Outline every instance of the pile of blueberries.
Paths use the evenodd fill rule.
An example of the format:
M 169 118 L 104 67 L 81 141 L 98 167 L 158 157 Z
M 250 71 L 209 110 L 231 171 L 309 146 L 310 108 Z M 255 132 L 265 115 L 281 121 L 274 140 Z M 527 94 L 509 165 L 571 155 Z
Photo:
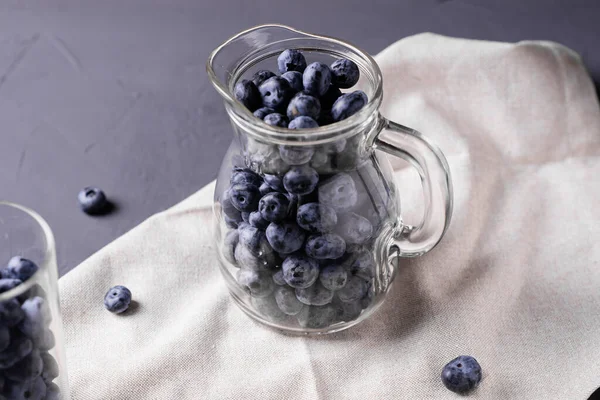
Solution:
M 325 328 L 336 323 L 355 320 L 372 302 L 374 294 L 375 263 L 372 252 L 372 243 L 377 231 L 370 220 L 354 212 L 359 200 L 359 195 L 353 179 L 348 173 L 340 172 L 321 181 L 318 173 L 308 165 L 293 166 L 281 177 L 269 174 L 260 175 L 250 169 L 237 167 L 233 169 L 230 184 L 220 198 L 224 221 L 229 229 L 225 235 L 222 253 L 225 259 L 238 269 L 236 274 L 237 282 L 250 296 L 254 307 L 264 318 L 285 325 L 316 329 Z
M 57 362 L 49 352 L 55 345 L 55 336 L 49 328 L 52 319 L 46 295 L 41 287 L 36 284 L 19 296 L 0 303 L 0 399 L 18 400 L 22 399 L 35 400 L 55 400 L 60 398 L 60 392 L 58 387 L 53 381 L 59 374 Z M 6 292 L 18 286 L 33 276 L 38 271 L 38 266 L 30 260 L 20 257 L 13 257 L 5 268 L 0 269 L 0 293 Z
M 353 61 L 346 59 L 338 59 L 329 66 L 320 62 L 314 62 L 307 66 L 306 59 L 299 50 L 289 49 L 281 53 L 277 60 L 279 76 L 268 70 L 258 70 L 250 80 L 242 80 L 235 85 L 234 92 L 235 98 L 247 107 L 258 118 L 270 125 L 283 128 L 296 129 L 314 128 L 346 119 L 363 108 L 368 101 L 367 95 L 359 90 L 342 94 L 341 89 L 349 89 L 358 82 L 360 75 L 359 68 Z

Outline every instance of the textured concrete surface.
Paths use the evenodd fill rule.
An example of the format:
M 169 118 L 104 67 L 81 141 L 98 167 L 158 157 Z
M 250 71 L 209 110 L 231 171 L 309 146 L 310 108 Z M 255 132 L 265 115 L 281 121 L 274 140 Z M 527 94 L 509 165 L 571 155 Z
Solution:
M 345 38 L 374 54 L 401 37 L 427 31 L 453 36 L 505 41 L 540 39 L 558 41 L 581 53 L 596 80 L 600 80 L 600 53 L 598 49 L 600 3 L 596 0 L 446 0 L 361 1 L 351 0 L 282 2 L 271 0 L 153 0 L 7 0 L 0 2 L 0 184 L 0 198 L 20 202 L 37 210 L 49 221 L 57 237 L 60 272 L 63 273 L 152 214 L 175 204 L 213 179 L 231 137 L 230 128 L 218 96 L 207 80 L 203 65 L 211 50 L 234 33 L 260 23 L 279 22 L 309 31 Z M 100 185 L 119 206 L 115 214 L 100 218 L 88 218 L 77 209 L 77 192 L 86 185 Z

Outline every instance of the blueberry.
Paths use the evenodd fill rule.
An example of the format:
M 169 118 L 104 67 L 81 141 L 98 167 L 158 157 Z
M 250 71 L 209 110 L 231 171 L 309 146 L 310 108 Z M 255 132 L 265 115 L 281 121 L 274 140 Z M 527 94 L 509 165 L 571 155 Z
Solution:
M 10 328 L 16 326 L 20 322 L 21 322 L 25 315 L 22 309 L 21 310 L 21 305 L 17 299 L 11 299 L 0 303 L 0 325 L 5 326 Z
M 236 230 L 232 230 L 227 232 L 224 239 L 223 244 L 223 255 L 225 259 L 229 262 L 233 264 L 236 262 L 234 257 L 235 249 L 239 241 L 239 232 Z
M 276 175 L 268 174 L 264 174 L 263 178 L 265 183 L 270 186 L 273 190 L 281 192 L 285 191 L 283 184 L 282 179 Z
M 318 119 L 321 111 L 321 107 L 319 99 L 310 95 L 300 92 L 295 95 L 290 101 L 287 108 L 287 117 L 291 120 L 301 116 L 306 116 L 310 117 L 314 120 Z
M 295 92 L 299 92 L 303 91 L 304 87 L 303 86 L 303 76 L 301 72 L 297 71 L 289 71 L 282 74 L 281 77 L 287 80 L 292 88 Z
M 333 208 L 323 204 L 315 203 L 302 204 L 298 209 L 296 218 L 299 226 L 312 233 L 322 233 L 329 232 L 337 225 L 337 216 L 335 211 Z
M 49 383 L 59 376 L 59 367 L 57 362 L 55 358 L 49 353 L 44 351 L 40 353 L 41 358 L 43 362 L 43 370 L 41 376 L 45 383 Z
M 283 182 L 285 189 L 290 193 L 300 195 L 306 195 L 312 192 L 317 186 L 319 179 L 318 173 L 311 167 L 305 165 L 303 166 L 294 166 L 284 175 Z
M 5 369 L 10 368 L 29 354 L 30 354 L 33 349 L 33 345 L 32 341 L 24 337 L 17 335 L 13 335 L 11 342 L 8 348 L 4 351 L 0 353 L 0 368 Z
M 1 352 L 7 349 L 10 343 L 10 332 L 8 328 L 3 326 L 0 326 L 0 352 Z
M 119 285 L 111 288 L 106 294 L 104 300 L 104 304 L 106 309 L 111 312 L 116 313 L 121 313 L 128 309 L 132 299 L 132 294 L 130 290 L 124 286 Z
M 281 114 L 277 113 L 273 113 L 266 116 L 265 115 L 264 122 L 267 124 L 272 126 L 286 128 L 288 125 L 288 121 L 287 117 Z
M 355 184 L 351 176 L 345 173 L 338 173 L 321 184 L 318 189 L 320 202 L 333 208 L 339 213 L 350 211 L 356 204 L 358 199 L 358 195 Z
M 43 362 L 38 350 L 34 349 L 31 353 L 16 363 L 11 367 L 3 371 L 4 376 L 9 379 L 16 382 L 24 382 L 33 380 L 41 375 L 43 368 Z
M 295 129 L 293 130 L 302 129 L 307 129 L 316 128 L 319 126 L 317 122 L 315 120 L 308 116 L 301 116 L 294 118 L 288 125 L 288 129 Z
M 354 320 L 358 318 L 361 313 L 363 308 L 360 301 L 347 303 L 337 300 L 334 305 L 338 312 L 338 319 L 341 321 L 349 322 Z
M 7 270 L 11 276 L 24 282 L 36 273 L 39 267 L 33 262 L 25 258 L 19 256 L 15 256 L 8 261 Z
M 270 274 L 248 269 L 240 269 L 237 274 L 237 281 L 252 297 L 265 297 L 270 295 L 273 291 L 275 286 Z
M 273 274 L 272 278 L 275 284 L 279 286 L 282 286 L 287 285 L 283 275 L 283 271 L 284 270 L 280 269 L 275 273 Z
M 287 315 L 295 315 L 299 313 L 303 308 L 304 304 L 298 300 L 294 290 L 287 286 L 280 286 L 275 289 L 275 299 L 281 311 Z
M 358 81 L 360 76 L 360 72 L 358 67 L 353 61 L 346 59 L 339 59 L 332 63 L 330 67 L 332 78 L 333 84 L 342 89 L 346 89 L 350 88 L 355 85 Z
M 260 197 L 260 192 L 258 187 L 250 184 L 242 184 L 244 183 L 231 186 L 230 191 L 230 198 L 233 205 L 236 209 L 242 212 L 251 212 L 256 210 L 257 208 Z
M 274 252 L 270 245 L 264 232 L 260 229 L 249 224 L 243 224 L 238 228 L 239 236 L 239 245 L 249 250 L 252 255 L 257 256 L 261 256 Z
M 24 313 L 24 319 L 19 323 L 19 328 L 27 337 L 32 338 L 38 337 L 50 323 L 52 318 L 49 307 L 45 300 L 40 297 L 35 297 L 25 301 L 21 307 Z
M 268 115 L 277 112 L 273 109 L 268 107 L 262 107 L 254 111 L 253 115 L 258 118 L 262 120 Z
M 354 213 L 346 213 L 340 219 L 340 224 L 337 226 L 336 231 L 348 244 L 363 244 L 373 236 L 373 226 L 369 220 L 361 216 Z
M 315 329 L 322 329 L 333 325 L 336 321 L 338 313 L 335 307 L 330 304 L 323 306 L 315 306 L 305 307 L 297 316 L 298 323 L 304 328 Z
M 339 290 L 343 288 L 346 284 L 348 279 L 347 273 L 343 266 L 338 264 L 330 264 L 321 270 L 320 276 L 319 278 L 322 285 L 326 288 L 333 291 Z
M 274 192 L 266 195 L 260 200 L 259 205 L 259 209 L 261 217 L 264 219 L 271 222 L 278 222 L 283 220 L 288 214 L 290 203 L 289 199 L 285 195 L 281 193 Z
M 78 200 L 81 208 L 85 213 L 93 215 L 94 214 L 98 214 L 103 212 L 107 209 L 108 203 L 107 199 L 104 193 L 101 189 L 94 187 L 87 187 L 79 192 L 78 196 Z
M 323 110 L 330 110 L 335 102 L 342 94 L 339 88 L 334 85 L 330 85 L 327 91 L 324 95 L 320 97 L 321 106 Z M 331 120 L 326 122 L 330 123 L 334 122 L 332 118 Z M 324 124 L 319 124 L 322 125 Z
M 293 95 L 294 91 L 287 80 L 276 76 L 268 79 L 260 85 L 259 90 L 262 97 L 263 106 L 272 108 L 276 110 L 283 110 Z
M 331 159 L 329 155 L 320 149 L 315 151 L 312 157 L 310 162 L 310 166 L 319 172 L 323 172 L 328 170 L 331 165 Z
M 236 166 L 233 170 L 230 180 L 230 185 L 245 184 L 251 185 L 259 187 L 262 184 L 263 180 L 257 173 L 248 168 L 237 168 Z
M 271 71 L 267 70 L 259 70 L 253 75 L 252 80 L 256 87 L 259 87 L 263 82 L 272 77 L 276 76 L 276 74 Z
M 319 266 L 317 261 L 302 255 L 291 255 L 285 259 L 282 265 L 283 276 L 286 283 L 290 286 L 296 288 L 307 288 L 314 284 L 318 278 L 319 274 Z
M 258 88 L 252 81 L 248 80 L 243 80 L 237 83 L 234 88 L 234 97 L 243 104 L 246 108 L 252 112 L 259 108 L 262 102 L 261 95 Z
M 348 271 L 352 276 L 356 276 L 361 278 L 366 281 L 370 281 L 373 277 L 375 273 L 375 263 L 372 255 L 368 250 L 364 250 L 359 252 L 353 257 L 349 260 L 348 267 Z
M 231 200 L 231 193 L 229 188 L 222 193 L 220 200 L 221 207 L 224 215 L 230 218 L 230 220 L 240 222 L 242 219 L 239 210 L 236 209 Z
M 280 145 L 279 148 L 280 156 L 284 162 L 290 165 L 300 165 L 308 163 L 311 159 L 314 153 L 314 149 L 311 147 L 300 146 Z
M 43 400 L 59 400 L 61 399 L 61 395 L 59 387 L 54 383 L 49 382 L 51 383 L 47 383 L 47 389 L 46 396 Z
M 275 259 L 274 253 L 266 253 L 259 255 L 253 253 L 248 247 L 244 245 L 238 244 L 235 250 L 234 256 L 239 267 L 246 269 L 258 271 L 267 271 L 271 269 L 275 264 L 276 260 Z
M 295 49 L 286 49 L 278 56 L 277 61 L 279 72 L 283 74 L 290 71 L 297 71 L 301 73 L 305 70 L 307 65 L 305 58 L 301 52 Z
M 242 212 L 241 215 L 243 222 L 248 223 L 249 223 L 249 221 L 250 213 L 248 212 Z
M 46 385 L 41 377 L 39 377 L 27 382 L 11 382 L 6 385 L 5 393 L 6 393 L 8 399 L 13 400 L 45 400 L 60 399 L 60 397 L 50 397 L 54 395 L 49 393 Z
M 344 240 L 339 235 L 331 233 L 327 233 L 323 234 L 317 234 L 309 236 L 306 242 L 305 251 L 308 256 L 318 259 L 337 259 L 343 256 L 346 249 L 346 245 Z
M 265 159 L 261 164 L 262 171 L 269 174 L 277 174 L 282 175 L 286 173 L 290 168 L 289 164 L 285 163 L 278 153 Z
M 351 116 L 359 111 L 368 103 L 368 99 L 365 93 L 359 90 L 353 92 L 344 94 L 337 99 L 333 105 L 331 110 L 331 114 L 335 122 L 336 121 L 340 121 L 345 119 Z
M 239 214 L 237 218 L 232 218 L 226 215 L 224 216 L 224 220 L 227 227 L 231 229 L 236 229 L 243 220 L 241 214 Z
M 319 282 L 316 282 L 315 284 L 307 288 L 296 288 L 295 292 L 297 297 L 299 301 L 307 305 L 322 306 L 331 303 L 334 295 L 333 291 L 326 288 Z
M 277 223 L 272 222 L 266 230 L 266 236 L 271 246 L 275 251 L 286 254 L 292 253 L 300 249 L 304 245 L 305 233 L 294 223 L 289 222 Z
M 23 282 L 21 281 L 22 280 L 9 278 L 10 279 L 0 279 L 0 293 L 3 293 L 12 289 L 21 284 Z
M 32 339 L 34 347 L 38 348 L 39 350 L 46 351 L 51 350 L 55 345 L 55 337 L 53 333 L 50 329 L 44 329 L 42 333 L 36 337 Z
M 349 302 L 347 303 L 358 301 L 362 299 L 366 295 L 368 287 L 366 282 L 362 279 L 358 277 L 351 277 L 347 282 L 345 286 L 341 289 L 336 292 L 339 299 L 343 302 Z
M 262 183 L 260 187 L 259 186 L 259 191 L 262 196 L 274 191 L 267 183 Z
M 463 394 L 472 390 L 478 386 L 482 378 L 482 369 L 476 359 L 470 356 L 459 356 L 444 366 L 441 375 L 441 379 L 446 388 L 456 393 L 461 393 Z
M 280 323 L 288 317 L 281 311 L 276 302 L 274 296 L 267 296 L 265 297 L 251 297 L 251 303 L 255 310 L 260 314 L 267 320 Z
M 255 211 L 251 213 L 250 212 L 250 216 L 249 221 L 250 225 L 259 229 L 264 230 L 267 228 L 270 222 L 262 217 L 260 211 Z
M 328 66 L 320 62 L 314 62 L 307 66 L 303 74 L 303 85 L 306 92 L 314 96 L 320 97 L 326 93 L 330 86 L 332 77 L 331 72 Z

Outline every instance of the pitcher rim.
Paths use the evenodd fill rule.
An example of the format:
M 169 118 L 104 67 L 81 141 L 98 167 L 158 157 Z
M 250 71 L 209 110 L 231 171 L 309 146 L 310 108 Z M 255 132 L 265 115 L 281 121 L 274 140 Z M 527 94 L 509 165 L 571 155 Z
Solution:
M 253 134 L 279 142 L 300 142 L 323 143 L 349 136 L 354 129 L 363 123 L 376 113 L 381 103 L 383 94 L 381 70 L 372 56 L 359 48 L 345 41 L 329 36 L 309 33 L 281 24 L 262 24 L 242 31 L 232 36 L 211 52 L 206 64 L 206 69 L 212 84 L 218 92 L 232 109 L 236 122 L 246 126 Z M 213 67 L 214 62 L 217 56 L 225 47 L 241 37 L 265 28 L 277 28 L 291 31 L 307 37 L 327 41 L 345 47 L 359 57 L 363 59 L 372 73 L 374 81 L 374 91 L 366 106 L 355 114 L 344 120 L 315 128 L 295 130 L 256 123 L 256 117 L 245 106 L 232 96 L 231 91 L 217 76 Z

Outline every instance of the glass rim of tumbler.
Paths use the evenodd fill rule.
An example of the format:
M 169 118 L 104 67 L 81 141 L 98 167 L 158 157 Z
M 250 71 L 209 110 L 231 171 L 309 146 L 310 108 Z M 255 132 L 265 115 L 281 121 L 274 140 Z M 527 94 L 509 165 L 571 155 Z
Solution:
M 49 268 L 55 254 L 55 241 L 53 233 L 49 225 L 43 217 L 30 208 L 13 202 L 0 200 L 0 209 L 5 206 L 10 207 L 24 213 L 24 214 L 33 219 L 44 236 L 46 247 L 44 250 L 44 257 L 41 263 L 37 263 L 39 268 L 31 277 L 21 284 L 7 291 L 0 294 L 0 303 L 14 298 L 24 293 L 37 283 L 39 275 Z
M 228 114 L 235 123 L 242 127 L 251 135 L 279 144 L 310 145 L 324 144 L 351 136 L 358 130 L 372 125 L 372 120 L 376 115 L 383 98 L 382 74 L 378 64 L 371 55 L 350 43 L 333 37 L 305 32 L 282 24 L 263 24 L 242 31 L 229 38 L 211 53 L 206 64 L 206 68 L 210 81 L 229 107 Z M 247 68 L 265 56 L 255 56 L 266 48 L 279 44 L 299 39 L 319 41 L 344 48 L 348 53 L 344 54 L 320 48 L 320 52 L 335 54 L 341 57 L 351 58 L 359 67 L 362 73 L 367 73 L 367 77 L 373 92 L 367 104 L 359 111 L 346 119 L 327 125 L 299 130 L 294 130 L 258 123 L 256 117 L 232 95 L 233 84 Z M 267 29 L 278 29 L 295 33 L 302 36 L 296 39 L 277 40 L 259 50 L 254 51 L 243 60 L 238 63 L 230 75 L 230 81 L 224 82 L 219 78 L 216 70 L 217 58 L 230 44 L 254 32 Z M 276 51 L 268 56 L 277 55 Z

